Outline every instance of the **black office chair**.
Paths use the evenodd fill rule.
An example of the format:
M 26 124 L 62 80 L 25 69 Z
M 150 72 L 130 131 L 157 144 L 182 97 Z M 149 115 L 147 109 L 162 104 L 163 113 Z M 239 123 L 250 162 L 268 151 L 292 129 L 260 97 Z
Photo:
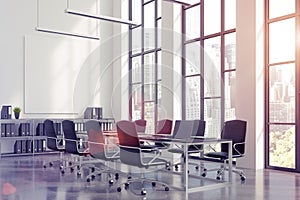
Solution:
M 79 161 L 77 161 L 77 160 L 73 162 L 71 160 L 69 163 L 69 167 L 72 173 L 74 170 L 76 166 L 77 168 L 77 174 L 80 175 L 81 175 L 80 169 L 82 164 L 82 156 L 86 156 L 87 154 L 85 147 L 81 144 L 85 144 L 82 142 L 81 143 L 81 139 L 77 137 L 75 129 L 75 125 L 73 121 L 69 120 L 63 120 L 62 123 L 63 130 L 65 143 L 65 150 L 66 152 L 76 156 L 78 156 L 74 159 L 79 158 Z M 65 173 L 65 169 L 60 172 Z
M 158 159 L 159 155 L 153 157 L 153 154 L 148 155 L 144 156 L 145 155 L 142 151 L 134 122 L 124 120 L 117 122 L 117 131 L 119 140 L 120 152 L 120 158 L 121 162 L 128 165 L 146 169 L 152 166 L 165 166 L 169 161 L 159 158 Z M 144 187 L 144 182 L 151 182 L 153 187 L 155 187 L 156 183 L 160 183 L 164 187 L 165 191 L 169 191 L 169 187 L 165 184 L 159 181 L 155 180 L 147 179 L 142 176 L 142 178 L 136 179 L 132 179 L 128 180 L 125 184 L 125 189 L 129 189 L 128 188 L 131 182 L 141 181 L 143 186 L 142 185 L 141 195 L 146 195 L 146 191 Z M 121 187 L 117 187 L 117 191 L 121 192 Z
M 233 120 L 229 121 L 225 121 L 221 134 L 221 138 L 224 139 L 231 139 L 232 141 L 232 158 L 239 158 L 244 157 L 245 153 L 245 148 L 246 132 L 247 122 L 242 120 Z M 205 157 L 214 158 L 219 159 L 224 162 L 220 169 L 217 169 L 217 179 L 219 180 L 223 177 L 224 171 L 228 169 L 225 167 L 227 162 L 228 162 L 228 144 L 221 144 L 221 151 L 218 152 L 213 149 L 215 151 L 205 154 Z M 233 172 L 239 174 L 242 182 L 244 182 L 246 179 L 244 172 L 241 170 L 233 169 Z
M 56 133 L 55 132 L 54 125 L 52 120 L 47 119 L 47 120 L 44 121 L 44 132 L 47 137 L 46 144 L 47 144 L 47 148 L 52 150 L 60 152 L 60 157 L 59 161 L 60 169 L 64 168 L 63 167 L 63 154 L 65 150 L 65 146 L 63 144 L 63 138 L 58 138 Z M 52 167 L 55 161 L 50 161 L 49 164 L 50 167 Z M 45 163 L 42 167 L 47 168 L 47 166 Z
M 86 122 L 86 129 L 88 133 L 88 147 L 90 156 L 96 159 L 97 159 L 101 160 L 105 162 L 110 161 L 115 161 L 119 159 L 119 147 L 115 144 L 106 144 L 103 134 L 101 126 L 101 123 L 95 120 L 90 120 Z M 107 167 L 104 169 L 100 169 L 98 168 L 93 170 L 86 178 L 87 182 L 91 182 L 90 181 L 95 179 L 96 175 L 99 175 L 103 173 L 107 173 L 109 178 L 109 184 L 113 184 L 115 182 L 114 181 L 111 177 L 111 173 L 112 171 Z M 119 179 L 119 174 L 115 172 L 115 179 Z

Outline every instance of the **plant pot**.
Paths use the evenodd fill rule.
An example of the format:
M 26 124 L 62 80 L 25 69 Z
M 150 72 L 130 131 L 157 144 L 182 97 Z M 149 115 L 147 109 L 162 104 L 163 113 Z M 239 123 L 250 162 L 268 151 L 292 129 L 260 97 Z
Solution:
M 15 117 L 15 119 L 19 119 L 20 113 L 14 113 Z

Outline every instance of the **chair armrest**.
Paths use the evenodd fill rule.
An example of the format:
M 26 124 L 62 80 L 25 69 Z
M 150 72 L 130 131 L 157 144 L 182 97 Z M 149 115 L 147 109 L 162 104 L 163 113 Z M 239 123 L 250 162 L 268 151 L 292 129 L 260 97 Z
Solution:
M 191 138 L 196 139 L 205 139 L 207 137 L 203 136 L 191 136 Z
M 233 145 L 233 149 L 241 156 L 245 155 L 243 154 L 238 150 L 237 150 L 236 146 L 239 145 L 244 145 L 247 143 L 243 142 L 239 142 L 241 143 L 236 143 Z
M 105 156 L 108 158 L 118 158 L 120 153 L 120 150 L 118 145 L 114 144 L 105 144 Z M 109 146 L 115 146 L 116 149 L 118 149 L 112 156 L 108 156 L 107 154 L 108 150 L 107 151 L 108 147 Z
M 51 137 L 47 136 L 47 139 L 52 139 L 57 140 L 57 138 L 55 137 Z
M 108 144 L 97 142 L 88 141 L 88 144 L 92 144 L 101 145 L 103 146 L 104 150 L 105 157 L 110 158 L 116 158 L 120 156 L 118 156 L 119 154 L 119 146 L 115 144 Z M 108 148 L 109 146 L 113 146 L 118 147 L 118 151 L 116 152 L 111 156 L 107 156 Z
M 69 139 L 65 139 L 65 141 L 69 141 L 77 143 L 76 144 L 76 148 L 77 152 L 82 153 L 85 151 L 80 151 L 79 147 L 80 145 L 79 146 L 80 142 L 79 140 Z
M 60 142 L 64 140 L 61 138 L 51 137 L 47 136 L 47 140 L 50 139 L 55 140 L 57 145 L 56 144 L 57 148 L 58 149 L 63 150 L 64 148 L 64 146 L 59 144 L 61 143 Z
M 66 141 L 69 141 L 78 143 L 79 141 L 80 140 L 68 139 L 65 138 Z

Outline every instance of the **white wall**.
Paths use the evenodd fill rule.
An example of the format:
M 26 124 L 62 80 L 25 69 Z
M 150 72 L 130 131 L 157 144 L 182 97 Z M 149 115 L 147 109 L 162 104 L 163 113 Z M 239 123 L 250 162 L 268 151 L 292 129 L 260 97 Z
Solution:
M 1 0 L 0 13 L 1 34 L 0 43 L 0 83 L 0 105 L 6 104 L 22 107 L 22 112 L 21 117 L 50 117 L 54 118 L 65 117 L 81 117 L 86 106 L 102 106 L 104 109 L 104 117 L 112 117 L 110 101 L 111 103 L 112 79 L 112 69 L 109 64 L 112 59 L 112 44 L 106 39 L 112 35 L 112 24 L 66 14 L 64 10 L 67 6 L 66 1 L 56 0 Z M 86 0 L 85 1 L 75 0 L 70 0 L 70 8 L 81 11 L 95 13 L 111 15 L 113 9 L 111 1 Z M 101 40 L 92 40 L 60 35 L 38 32 L 34 29 L 38 26 L 44 28 L 60 31 L 70 32 L 83 35 L 100 36 Z

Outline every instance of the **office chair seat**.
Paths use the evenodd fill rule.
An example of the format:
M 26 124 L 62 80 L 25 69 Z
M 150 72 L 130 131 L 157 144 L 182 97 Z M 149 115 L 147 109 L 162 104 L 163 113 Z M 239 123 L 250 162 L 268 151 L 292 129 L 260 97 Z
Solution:
M 219 159 L 224 160 L 228 159 L 228 153 L 226 152 L 210 152 L 206 154 L 205 155 L 205 156 L 213 158 L 215 158 Z M 237 155 L 232 155 L 232 158 L 239 158 L 244 156 L 242 155 L 235 154 Z
M 175 153 L 180 154 L 184 153 L 184 150 L 179 148 L 174 148 L 167 150 L 171 153 Z

